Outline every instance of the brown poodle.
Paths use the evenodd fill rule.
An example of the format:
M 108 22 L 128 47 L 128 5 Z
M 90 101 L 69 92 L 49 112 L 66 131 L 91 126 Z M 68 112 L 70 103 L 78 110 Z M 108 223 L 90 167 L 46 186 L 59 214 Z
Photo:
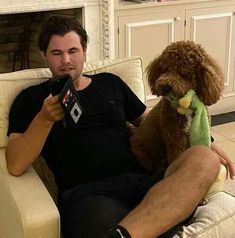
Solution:
M 180 100 L 190 89 L 194 90 L 200 100 L 206 105 L 211 105 L 217 102 L 223 89 L 223 74 L 221 69 L 215 61 L 205 51 L 200 45 L 190 41 L 179 41 L 171 44 L 163 51 L 161 55 L 152 61 L 147 68 L 147 73 L 148 81 L 153 95 L 162 96 L 162 98 L 149 113 L 130 139 L 132 150 L 143 165 L 148 169 L 155 172 L 165 170 L 171 162 L 175 160 L 178 156 L 190 146 L 188 132 L 193 114 L 192 111 L 185 114 L 181 114 L 176 111 L 165 97 L 169 93 Z

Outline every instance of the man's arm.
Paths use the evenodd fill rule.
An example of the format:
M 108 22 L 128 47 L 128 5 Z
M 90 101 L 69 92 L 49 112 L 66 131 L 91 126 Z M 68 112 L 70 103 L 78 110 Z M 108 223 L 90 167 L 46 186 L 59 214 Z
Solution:
M 27 130 L 23 133 L 10 133 L 8 144 L 6 150 L 6 159 L 7 167 L 10 173 L 15 176 L 20 176 L 33 162 L 37 158 L 41 151 L 48 135 L 55 121 L 61 120 L 64 116 L 63 111 L 58 101 L 58 97 L 56 95 L 55 97 L 49 96 L 44 101 L 42 108 L 32 121 Z

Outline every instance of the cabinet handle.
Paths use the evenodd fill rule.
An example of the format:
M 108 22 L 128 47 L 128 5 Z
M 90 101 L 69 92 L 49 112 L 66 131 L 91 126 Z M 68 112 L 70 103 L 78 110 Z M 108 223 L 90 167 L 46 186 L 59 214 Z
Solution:
M 174 21 L 180 21 L 182 19 L 178 16 L 174 18 Z

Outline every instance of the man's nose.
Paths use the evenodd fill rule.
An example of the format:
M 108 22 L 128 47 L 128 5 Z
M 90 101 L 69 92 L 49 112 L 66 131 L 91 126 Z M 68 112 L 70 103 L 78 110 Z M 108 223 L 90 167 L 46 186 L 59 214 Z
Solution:
M 70 57 L 68 53 L 63 53 L 62 57 L 62 61 L 64 64 L 70 62 Z

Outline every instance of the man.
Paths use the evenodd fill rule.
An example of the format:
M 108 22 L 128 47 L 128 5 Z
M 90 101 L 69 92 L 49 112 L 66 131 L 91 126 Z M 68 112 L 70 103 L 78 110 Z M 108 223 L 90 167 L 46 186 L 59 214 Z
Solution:
M 40 154 L 45 157 L 47 163 L 53 172 L 59 188 L 58 205 L 61 217 L 63 234 L 65 238 L 81 237 L 87 238 L 126 237 L 138 238 L 169 237 L 168 230 L 187 219 L 193 212 L 201 199 L 213 182 L 218 173 L 221 161 L 227 164 L 231 177 L 235 173 L 227 156 L 216 147 L 212 146 L 213 151 L 203 146 L 194 146 L 181 155 L 166 171 L 170 175 L 163 179 L 163 174 L 153 175 L 141 167 L 130 151 L 126 120 L 137 127 L 146 114 L 146 107 L 134 94 L 121 79 L 112 74 L 104 73 L 90 76 L 82 74 L 87 48 L 87 34 L 75 18 L 54 16 L 48 20 L 39 37 L 39 48 L 54 77 L 68 74 L 72 77 L 83 111 L 76 127 L 63 125 L 64 113 L 58 100 L 58 96 L 52 96 L 48 88 L 48 82 L 33 86 L 21 92 L 13 103 L 9 117 L 9 141 L 6 151 L 7 166 L 10 173 L 19 177 L 33 162 Z

